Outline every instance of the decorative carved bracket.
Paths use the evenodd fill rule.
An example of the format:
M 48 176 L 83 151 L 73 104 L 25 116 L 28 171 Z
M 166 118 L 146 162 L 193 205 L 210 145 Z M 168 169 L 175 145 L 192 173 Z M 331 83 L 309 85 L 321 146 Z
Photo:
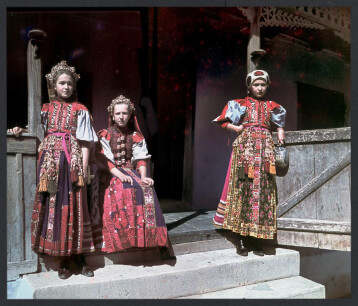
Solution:
M 28 36 L 30 40 L 30 42 L 34 49 L 33 52 L 34 52 L 33 57 L 34 59 L 38 59 L 39 57 L 39 43 L 45 39 L 47 35 L 43 30 L 35 29 L 33 30 L 31 30 L 28 34 Z
M 259 23 L 260 27 L 296 27 L 316 29 L 322 30 L 327 28 L 332 30 L 334 34 L 350 44 L 350 9 L 346 7 L 266 7 L 262 7 L 261 15 Z M 251 24 L 254 20 L 254 15 L 251 7 L 237 7 L 247 18 Z

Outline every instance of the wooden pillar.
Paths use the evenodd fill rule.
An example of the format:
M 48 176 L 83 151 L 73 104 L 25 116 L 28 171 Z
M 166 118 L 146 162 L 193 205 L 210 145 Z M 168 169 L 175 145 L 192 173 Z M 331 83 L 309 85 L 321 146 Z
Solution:
M 28 88 L 28 130 L 29 134 L 36 136 L 42 141 L 44 134 L 43 130 L 41 126 L 41 118 L 40 114 L 41 110 L 41 80 L 42 76 L 41 59 L 39 55 L 39 44 L 47 35 L 44 31 L 40 30 L 33 30 L 28 33 L 29 38 L 27 50 L 27 66 Z
M 251 7 L 250 12 L 248 18 L 250 22 L 250 34 L 247 51 L 247 73 L 251 72 L 256 69 L 257 69 L 260 57 L 266 53 L 265 51 L 260 49 L 260 26 L 259 22 L 261 14 L 261 7 Z

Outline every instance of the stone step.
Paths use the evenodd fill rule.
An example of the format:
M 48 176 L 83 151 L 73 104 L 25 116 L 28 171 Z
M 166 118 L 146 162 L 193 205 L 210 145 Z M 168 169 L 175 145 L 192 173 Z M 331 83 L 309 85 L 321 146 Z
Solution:
M 128 250 L 121 252 L 106 254 L 98 252 L 87 254 L 86 261 L 92 267 L 103 267 L 114 264 L 144 264 L 160 260 L 161 258 L 160 252 L 158 248 L 147 248 L 141 249 Z M 218 239 L 215 239 L 191 242 L 177 244 L 173 246 L 175 256 L 181 255 L 202 252 L 226 249 L 235 247 L 235 244 L 231 241 L 225 238 Z M 60 262 L 60 258 L 46 255 L 42 255 L 42 259 L 40 260 L 41 272 L 57 270 Z M 271 251 L 275 249 L 270 246 Z
M 300 276 L 295 276 L 287 278 L 275 280 L 249 285 L 238 287 L 212 292 L 184 297 L 180 298 L 191 299 L 325 299 L 325 287 L 322 285 L 307 279 Z
M 17 291 L 16 298 L 41 299 L 113 299 L 119 298 L 130 299 L 158 299 L 182 297 L 220 290 L 278 279 L 286 278 L 299 275 L 299 252 L 291 250 L 278 248 L 275 255 L 266 255 L 262 257 L 257 256 L 250 252 L 248 257 L 237 256 L 235 247 L 228 249 L 179 255 L 175 261 L 161 261 L 138 264 L 113 264 L 95 270 L 95 276 L 90 278 L 77 274 L 65 280 L 60 280 L 55 271 L 45 272 L 35 274 L 25 275 L 21 281 L 21 286 Z
M 94 253 L 87 256 L 87 262 L 90 266 L 97 267 L 102 267 L 113 264 L 117 264 L 146 263 L 154 261 L 160 260 L 160 252 L 158 248 L 154 248 L 152 249 L 146 249 L 121 252 L 117 253 L 107 254 L 98 254 Z M 235 245 L 230 241 L 224 238 L 216 239 L 183 243 L 173 245 L 174 253 L 176 256 L 193 253 L 210 251 L 226 249 L 235 247 Z

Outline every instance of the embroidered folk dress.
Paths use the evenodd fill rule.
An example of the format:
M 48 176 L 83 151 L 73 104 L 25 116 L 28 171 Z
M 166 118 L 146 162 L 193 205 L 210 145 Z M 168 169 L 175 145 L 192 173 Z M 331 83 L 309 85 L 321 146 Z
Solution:
M 44 253 L 55 256 L 66 256 L 93 251 L 94 247 L 84 180 L 82 153 L 79 141 L 96 142 L 98 138 L 92 126 L 92 118 L 87 108 L 79 102 L 66 103 L 58 97 L 58 101 L 52 101 L 43 105 L 41 113 L 42 122 L 45 132 L 45 137 L 38 149 L 39 155 L 36 192 L 32 215 L 31 228 L 31 235 L 32 249 L 38 253 Z
M 98 200 L 92 200 L 91 217 L 93 222 L 96 248 L 99 244 L 102 252 L 110 253 L 136 247 L 142 248 L 147 247 L 168 247 L 168 234 L 163 215 L 153 186 L 147 187 L 141 181 L 138 169 L 141 165 L 146 165 L 146 161 L 151 157 L 148 153 L 145 140 L 141 133 L 124 128 L 119 129 L 116 124 L 107 129 L 101 130 L 98 134 L 101 145 L 100 159 L 105 160 L 106 165 L 104 170 L 98 171 L 92 186 L 99 180 Z M 130 176 L 133 180 L 133 186 L 129 183 L 122 183 L 120 179 L 109 172 L 114 166 L 124 174 Z M 99 203 L 99 212 L 94 206 Z
M 278 127 L 284 127 L 285 123 L 286 111 L 283 107 L 272 101 L 262 101 L 249 97 L 229 101 L 220 115 L 212 121 L 224 128 L 230 123 L 236 125 L 243 125 L 244 129 L 233 143 L 233 149 L 222 194 L 213 222 L 215 226 L 233 231 L 245 236 L 251 236 L 266 239 L 273 239 L 276 232 L 276 187 L 275 178 L 276 170 L 275 165 L 274 142 L 271 134 L 271 130 Z

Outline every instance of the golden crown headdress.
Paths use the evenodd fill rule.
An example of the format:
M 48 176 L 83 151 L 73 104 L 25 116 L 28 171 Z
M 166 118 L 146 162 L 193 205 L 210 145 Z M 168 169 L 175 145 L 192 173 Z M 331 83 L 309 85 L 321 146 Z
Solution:
M 60 70 L 61 71 L 66 71 L 70 73 L 73 76 L 75 84 L 79 78 L 80 80 L 80 75 L 76 73 L 75 68 L 76 67 L 73 67 L 69 66 L 65 60 L 64 60 L 52 67 L 51 72 L 45 76 L 49 84 L 52 88 L 54 87 L 56 78 Z
M 122 95 L 119 96 L 112 100 L 111 104 L 107 107 L 108 112 L 112 115 L 113 115 L 114 110 L 114 106 L 117 104 L 127 104 L 129 107 L 130 112 L 133 113 L 135 110 L 134 104 L 127 98 Z

